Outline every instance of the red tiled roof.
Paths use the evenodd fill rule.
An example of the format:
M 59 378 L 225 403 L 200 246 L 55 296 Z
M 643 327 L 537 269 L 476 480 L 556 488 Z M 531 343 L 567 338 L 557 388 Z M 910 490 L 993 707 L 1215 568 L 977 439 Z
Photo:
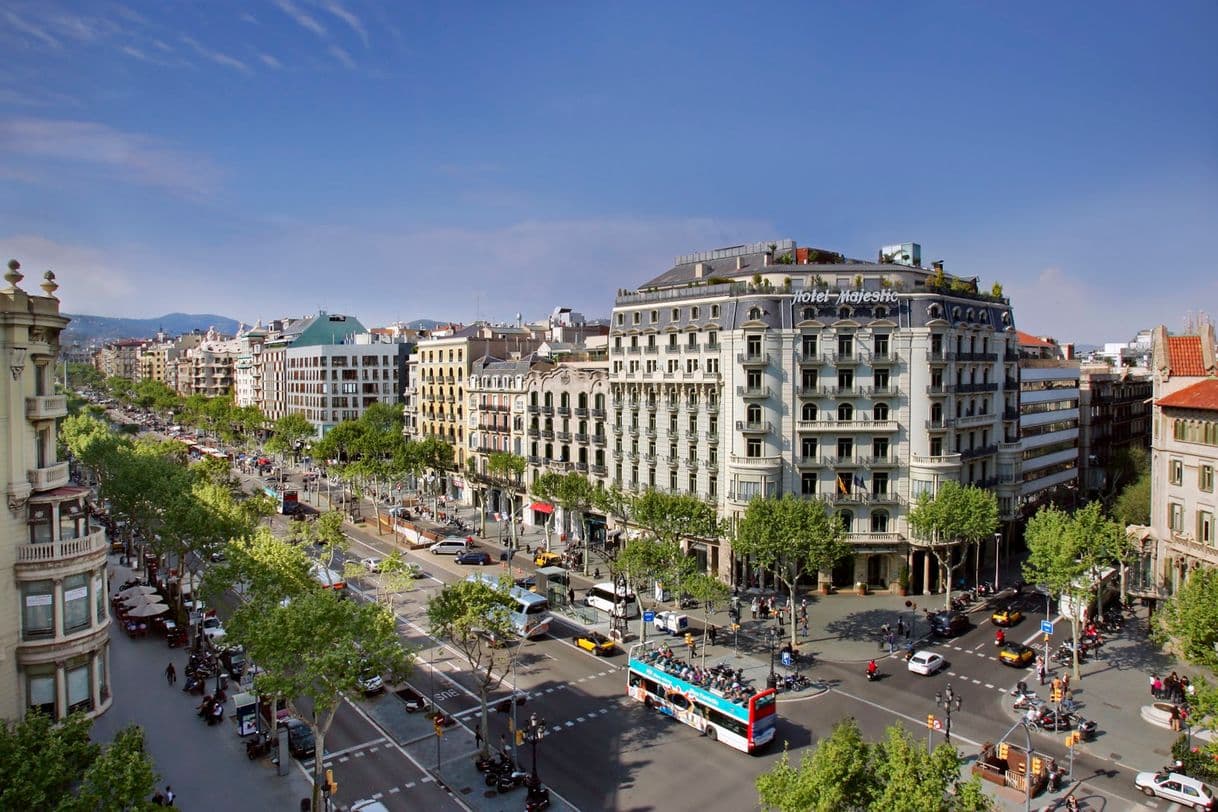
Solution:
M 1017 336 L 1020 347 L 1035 347 L 1050 348 L 1056 346 L 1051 342 L 1039 338 L 1031 334 L 1017 330 Z
M 1218 411 L 1218 379 L 1211 378 L 1199 382 L 1159 399 L 1156 403 L 1162 407 L 1169 407 Z
M 1201 337 L 1196 335 L 1172 336 L 1167 337 L 1170 368 L 1171 375 L 1182 376 L 1193 376 L 1200 377 L 1206 375 L 1203 362 Z

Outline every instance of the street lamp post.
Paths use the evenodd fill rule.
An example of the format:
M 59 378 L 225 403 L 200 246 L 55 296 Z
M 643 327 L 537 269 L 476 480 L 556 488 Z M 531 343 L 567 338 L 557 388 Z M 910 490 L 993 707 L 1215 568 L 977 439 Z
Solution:
M 771 626 L 766 629 L 766 636 L 770 651 L 770 666 L 769 675 L 767 679 L 767 688 L 775 688 L 777 684 L 777 680 L 774 665 L 774 648 L 778 633 L 776 627 Z
M 999 588 L 999 547 L 1001 539 L 1001 533 L 995 533 L 994 536 L 995 543 L 994 566 L 994 592 L 997 593 Z
M 957 712 L 961 710 L 962 702 L 962 698 L 955 695 L 950 684 L 943 693 L 936 692 L 935 697 L 935 705 L 943 708 L 946 714 L 945 719 L 944 733 L 946 742 L 950 743 L 951 723 L 951 717 L 953 709 Z
M 532 778 L 535 785 L 540 782 L 538 770 L 537 745 L 543 736 L 545 729 L 545 721 L 539 717 L 536 713 L 531 713 L 527 727 L 524 731 L 526 739 L 531 743 L 532 751 Z

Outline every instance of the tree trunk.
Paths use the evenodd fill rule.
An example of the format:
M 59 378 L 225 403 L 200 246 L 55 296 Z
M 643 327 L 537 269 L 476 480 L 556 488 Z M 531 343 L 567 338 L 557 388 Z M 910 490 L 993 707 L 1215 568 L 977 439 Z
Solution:
M 321 811 L 321 789 L 324 777 L 324 744 L 326 736 L 335 716 L 338 706 L 338 700 L 334 705 L 324 716 L 324 722 L 316 717 L 316 709 L 314 709 L 314 720 L 313 727 L 315 739 L 315 747 L 312 796 L 313 809 Z

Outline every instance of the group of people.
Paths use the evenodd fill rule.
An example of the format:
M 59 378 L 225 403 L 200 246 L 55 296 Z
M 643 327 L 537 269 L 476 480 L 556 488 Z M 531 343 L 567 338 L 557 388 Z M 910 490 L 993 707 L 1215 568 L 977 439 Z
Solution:
M 1195 691 L 1187 676 L 1179 677 L 1174 670 L 1165 679 L 1161 679 L 1156 673 L 1150 677 L 1151 693 L 1155 698 L 1167 700 L 1176 704 L 1186 704 Z
M 224 709 L 224 698 L 222 690 L 217 696 L 205 695 L 201 703 L 196 707 L 197 715 L 201 718 L 205 719 L 209 726 L 220 723 L 223 719 Z

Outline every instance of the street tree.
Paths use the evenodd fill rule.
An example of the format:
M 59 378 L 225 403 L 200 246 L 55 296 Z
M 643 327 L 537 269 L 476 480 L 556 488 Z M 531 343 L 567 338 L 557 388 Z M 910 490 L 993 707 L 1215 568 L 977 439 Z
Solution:
M 1029 555 L 1023 566 L 1024 579 L 1046 590 L 1051 597 L 1057 600 L 1068 597 L 1075 606 L 1084 605 L 1090 592 L 1087 578 L 1091 570 L 1091 564 L 1083 545 L 1084 540 L 1075 527 L 1069 514 L 1053 506 L 1043 506 L 1028 522 L 1024 533 Z M 1079 612 L 1072 612 L 1069 617 L 1074 641 L 1080 640 L 1079 627 Z M 1078 656 L 1078 646 L 1074 647 L 1073 676 L 1076 681 L 1081 679 Z
M 543 526 L 545 542 L 545 551 L 550 551 L 552 529 L 555 517 L 555 508 L 559 503 L 560 493 L 563 486 L 563 475 L 554 472 L 546 471 L 538 476 L 533 482 L 530 489 L 533 498 L 537 499 L 549 505 L 550 510 Z
M 924 490 L 908 517 L 914 544 L 932 553 L 938 565 L 941 580 L 945 588 L 945 610 L 951 609 L 953 573 L 965 562 L 968 548 L 992 537 L 999 525 L 997 498 L 993 492 L 970 485 L 964 486 L 950 480 L 942 483 L 934 497 Z
M 984 812 L 993 808 L 977 777 L 964 781 L 959 777 L 963 759 L 952 745 L 943 743 L 929 752 L 902 727 L 890 725 L 883 740 L 874 744 L 865 741 L 855 721 L 850 718 L 836 724 L 831 733 L 805 755 L 798 767 L 791 765 L 788 753 L 768 772 L 758 777 L 756 784 L 763 809 L 785 812 L 836 812 L 840 810 L 915 812 L 931 809 L 947 812 Z
M 640 537 L 627 540 L 617 554 L 609 559 L 609 580 L 616 585 L 618 575 L 624 576 L 628 592 L 633 592 L 642 603 L 646 598 L 646 587 L 656 581 L 663 583 L 669 573 L 673 571 L 677 561 L 683 559 L 678 542 L 660 542 L 653 539 Z M 647 626 L 640 611 L 639 624 L 639 638 L 645 642 L 647 635 Z M 614 623 L 619 622 L 615 616 Z M 626 625 L 623 619 L 621 625 Z
M 526 459 L 522 456 L 506 452 L 492 452 L 487 459 L 487 476 L 499 489 L 502 496 L 508 502 L 507 518 L 509 529 L 510 548 L 514 550 L 517 546 L 517 505 L 521 497 L 523 478 L 526 467 Z M 483 533 L 485 537 L 485 511 L 483 517 Z
M 293 412 L 276 419 L 272 425 L 270 436 L 264 446 L 269 453 L 285 457 L 289 455 L 295 456 L 297 449 L 306 441 L 315 437 L 317 433 L 317 428 L 301 414 Z
M 1194 727 L 1218 733 L 1218 569 L 1199 567 L 1191 570 L 1172 597 L 1165 601 L 1152 617 L 1152 639 L 1170 653 L 1181 658 L 1199 670 L 1191 682 L 1195 693 L 1190 699 L 1190 723 Z M 1184 759 L 1187 765 L 1197 771 L 1188 774 L 1213 781 L 1218 778 L 1218 736 L 1211 736 L 1206 743 L 1195 737 L 1196 753 L 1189 748 L 1187 739 L 1183 740 L 1183 747 L 1173 748 L 1173 754 Z
M 1115 519 L 1124 526 L 1135 525 L 1149 526 L 1151 519 L 1151 475 L 1149 471 L 1144 471 L 1121 491 L 1114 501 L 1113 512 Z
M 668 494 L 650 489 L 631 500 L 628 510 L 630 523 L 642 529 L 645 536 L 683 551 L 689 539 L 717 539 L 723 530 L 714 506 L 694 496 Z M 673 564 L 668 575 L 672 581 L 675 594 L 680 595 L 682 590 L 681 581 L 695 559 L 683 553 Z
M 685 591 L 699 602 L 703 617 L 702 654 L 702 666 L 705 667 L 707 640 L 707 634 L 711 625 L 710 616 L 717 606 L 725 604 L 730 597 L 731 592 L 727 585 L 714 576 L 704 572 L 696 572 L 686 578 L 683 585 Z
M 489 756 L 489 722 L 488 693 L 501 684 L 510 666 L 510 659 L 516 651 L 515 632 L 510 614 L 515 604 L 509 595 L 511 579 L 503 577 L 498 588 L 479 579 L 459 581 L 445 586 L 428 601 L 427 612 L 431 633 L 447 641 L 462 654 L 475 676 L 481 709 L 479 721 L 483 756 Z M 502 650 L 506 652 L 503 657 L 498 656 Z
M 393 613 L 380 603 L 350 601 L 332 590 L 313 585 L 283 603 L 256 595 L 236 608 L 228 624 L 228 640 L 244 646 L 252 660 L 260 665 L 253 686 L 258 695 L 308 700 L 312 710 L 308 721 L 315 735 L 316 749 L 313 766 L 313 808 L 322 809 L 320 793 L 324 778 L 325 739 L 344 695 L 359 693 L 361 675 L 370 671 L 400 680 L 408 674 L 412 658 L 401 642 Z
M 845 532 L 838 517 L 830 513 L 824 501 L 800 499 L 789 494 L 779 499 L 754 497 L 736 526 L 736 539 L 732 547 L 738 554 L 748 556 L 760 566 L 771 572 L 786 587 L 792 607 L 796 599 L 795 590 L 802 575 L 831 570 L 838 561 L 851 553 L 851 546 L 844 541 Z M 791 622 L 791 645 L 796 645 L 796 624 Z
M 74 714 L 56 723 L 43 713 L 33 712 L 18 721 L 0 721 L 0 763 L 5 765 L 5 779 L 0 785 L 0 810 L 53 810 L 57 812 L 85 812 L 89 810 L 152 810 L 150 799 L 158 777 L 144 745 L 142 730 L 133 725 L 119 731 L 112 742 L 104 745 L 92 742 L 89 736 L 92 720 L 83 714 Z
M 1124 564 L 1133 555 L 1133 545 L 1123 526 L 1109 519 L 1104 513 L 1102 504 L 1098 501 L 1091 501 L 1075 512 L 1072 517 L 1073 532 L 1077 535 L 1079 553 L 1086 563 L 1092 582 L 1097 585 L 1096 618 L 1103 622 L 1104 599 L 1099 578 L 1103 570 L 1114 563 L 1121 566 L 1122 599 L 1124 594 L 1125 568 Z

